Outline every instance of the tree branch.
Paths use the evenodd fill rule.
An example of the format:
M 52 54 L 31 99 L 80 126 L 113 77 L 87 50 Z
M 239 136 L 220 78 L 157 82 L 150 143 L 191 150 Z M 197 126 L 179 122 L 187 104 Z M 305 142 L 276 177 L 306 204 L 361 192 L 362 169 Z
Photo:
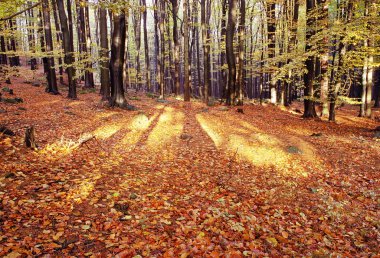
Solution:
M 38 2 L 34 4 L 25 9 L 18 12 L 14 14 L 4 18 L 0 18 L 0 21 L 4 21 L 9 20 L 17 16 L 34 8 L 41 4 L 41 2 Z

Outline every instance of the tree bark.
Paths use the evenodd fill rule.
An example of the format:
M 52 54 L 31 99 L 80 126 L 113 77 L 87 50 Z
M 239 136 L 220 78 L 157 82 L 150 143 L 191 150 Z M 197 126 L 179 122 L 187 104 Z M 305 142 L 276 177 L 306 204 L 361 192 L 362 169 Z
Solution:
M 47 77 L 48 85 L 47 92 L 54 94 L 58 94 L 58 92 L 56 76 L 54 64 L 54 57 L 52 56 L 53 50 L 53 44 L 51 26 L 50 20 L 50 16 L 49 1 L 47 0 L 43 0 L 42 5 L 43 10 L 44 28 L 46 47 L 46 55 L 48 55 L 47 60 L 48 71 L 47 72 Z
M 63 0 L 57 0 L 57 4 L 61 27 L 63 39 L 64 57 L 64 62 L 66 66 L 66 70 L 68 78 L 69 90 L 68 94 L 68 98 L 73 99 L 77 98 L 76 90 L 75 71 L 73 64 L 75 60 L 73 54 L 74 48 L 73 44 L 72 29 L 70 32 L 70 23 L 66 15 L 64 4 Z M 70 0 L 66 1 L 69 5 L 67 6 L 68 10 L 71 9 Z M 68 11 L 68 14 L 71 14 L 71 11 Z
M 236 91 L 237 101 L 237 105 L 243 105 L 243 95 L 244 81 L 243 74 L 245 47 L 245 22 L 246 12 L 245 14 L 246 5 L 245 0 L 241 0 L 240 5 L 240 14 L 239 35 L 238 34 L 239 41 L 239 56 L 238 60 L 239 62 L 238 66 L 237 79 L 237 86 Z
M 307 72 L 304 76 L 304 82 L 305 86 L 304 93 L 305 98 L 304 101 L 304 111 L 303 118 L 313 118 L 317 116 L 315 109 L 315 103 L 313 99 L 314 95 L 314 85 L 313 81 L 315 76 L 315 56 L 309 56 L 305 62 L 306 66 Z M 315 33 L 314 28 L 314 24 L 315 18 L 312 17 L 311 13 L 315 7 L 314 0 L 306 0 L 307 6 L 307 28 L 308 30 L 306 36 L 306 45 L 305 50 L 307 54 L 311 49 L 310 39 Z
M 144 37 L 145 57 L 145 74 L 147 86 L 147 90 L 150 91 L 151 89 L 150 66 L 149 47 L 148 37 L 147 26 L 147 9 L 146 0 L 142 0 L 142 3 L 144 7 L 143 15 L 143 19 Z
M 189 39 L 188 14 L 189 2 L 188 0 L 184 0 L 183 4 L 184 34 L 184 101 L 190 101 L 190 84 L 189 79 L 190 73 L 189 64 L 190 66 L 189 59 Z
M 101 59 L 100 64 L 100 72 L 101 90 L 102 100 L 108 100 L 110 96 L 110 76 L 108 67 L 109 61 L 108 62 L 109 53 L 108 55 L 109 49 L 108 42 L 107 19 L 107 12 L 105 8 L 99 7 L 99 22 L 100 42 L 100 46 L 99 55 Z
M 233 42 L 234 38 L 234 34 L 236 25 L 237 15 L 237 0 L 230 0 L 229 4 L 228 15 L 228 21 L 226 33 L 226 53 L 228 68 L 228 80 L 227 97 L 227 101 L 226 101 L 228 105 L 232 105 L 235 103 L 236 81 L 236 65 Z
M 124 12 L 120 10 L 120 13 L 113 13 L 113 29 L 111 49 L 110 69 L 111 83 L 111 93 L 110 106 L 114 107 L 118 107 L 125 108 L 128 104 L 126 100 L 124 95 L 123 78 L 123 68 L 125 51 L 126 29 L 126 17 Z

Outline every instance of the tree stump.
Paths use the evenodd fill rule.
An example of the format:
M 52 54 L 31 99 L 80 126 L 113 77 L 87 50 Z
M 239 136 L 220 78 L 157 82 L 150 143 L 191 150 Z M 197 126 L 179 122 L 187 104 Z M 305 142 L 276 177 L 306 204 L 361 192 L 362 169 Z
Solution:
M 28 148 L 37 149 L 38 146 L 37 145 L 35 141 L 35 130 L 34 126 L 30 126 L 32 127 L 27 128 L 25 134 L 25 143 Z

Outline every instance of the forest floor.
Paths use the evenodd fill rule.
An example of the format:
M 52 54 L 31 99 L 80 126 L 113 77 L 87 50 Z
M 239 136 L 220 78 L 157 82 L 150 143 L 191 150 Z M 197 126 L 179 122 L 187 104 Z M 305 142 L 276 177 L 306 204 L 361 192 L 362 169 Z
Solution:
M 0 136 L 0 256 L 11 257 L 27 256 L 60 257 L 74 256 L 159 257 L 237 257 L 268 256 L 359 257 L 374 257 L 380 253 L 380 186 L 379 182 L 380 162 L 380 141 L 374 137 L 373 129 L 380 125 L 378 121 L 357 117 L 358 107 L 346 106 L 337 111 L 337 124 L 321 120 L 304 120 L 294 111 L 299 103 L 287 110 L 272 106 L 245 105 L 243 114 L 224 106 L 207 107 L 199 102 L 187 103 L 171 98 L 164 103 L 140 94 L 128 94 L 129 102 L 139 109 L 135 111 L 106 108 L 96 93 L 82 91 L 77 101 L 66 99 L 66 92 L 61 89 L 62 95 L 50 95 L 44 92 L 44 87 L 34 87 L 20 78 L 13 79 L 12 90 L 25 101 L 19 104 L 0 103 L 0 123 L 15 131 L 16 137 Z M 35 125 L 38 150 L 26 149 L 23 142 L 25 127 Z M 94 138 L 78 146 L 78 140 L 94 134 Z M 380 117 L 380 110 L 375 110 L 375 116 Z M 3 92 L 3 97 L 11 97 Z

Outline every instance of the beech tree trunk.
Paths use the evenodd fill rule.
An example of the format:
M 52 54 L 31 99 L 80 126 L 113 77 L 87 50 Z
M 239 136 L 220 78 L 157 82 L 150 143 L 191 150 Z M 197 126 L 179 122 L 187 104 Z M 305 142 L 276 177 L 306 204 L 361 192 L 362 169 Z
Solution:
M 68 98 L 73 99 L 77 98 L 76 90 L 75 69 L 73 65 L 75 60 L 73 55 L 74 49 L 73 43 L 72 30 L 70 30 L 70 22 L 67 17 L 66 14 L 63 0 L 57 0 L 57 4 L 61 27 L 63 39 L 64 57 L 64 62 L 66 65 L 66 70 L 68 78 L 68 83 L 69 87 Z M 67 5 L 68 10 L 71 9 L 70 0 L 67 0 L 68 6 Z M 67 12 L 71 15 L 71 10 Z M 72 23 L 71 26 L 72 29 Z
M 237 15 L 237 0 L 230 0 L 229 2 L 228 17 L 228 21 L 226 33 L 226 53 L 228 68 L 228 82 L 227 95 L 227 99 L 226 103 L 229 105 L 233 105 L 235 103 L 236 81 L 236 65 L 233 42 L 234 38 L 234 34 L 236 25 Z
M 237 101 L 237 105 L 243 105 L 243 90 L 244 86 L 243 69 L 244 64 L 245 44 L 245 11 L 246 7 L 245 0 L 241 0 L 240 7 L 240 14 L 239 35 L 239 56 L 238 61 L 239 61 L 237 77 L 237 86 L 236 91 Z
M 126 16 L 123 10 L 118 13 L 113 13 L 113 30 L 111 48 L 110 70 L 111 82 L 111 93 L 110 106 L 114 107 L 118 107 L 125 108 L 128 104 L 126 100 L 124 95 L 123 78 L 123 68 L 125 52 L 126 28 Z
M 108 66 L 109 68 L 108 53 L 109 49 L 108 42 L 107 19 L 107 12 L 104 8 L 100 7 L 99 10 L 99 22 L 100 42 L 100 46 L 99 55 L 101 59 L 100 64 L 100 72 L 101 90 L 102 100 L 108 100 L 110 96 L 110 76 Z
M 145 74 L 146 79 L 147 89 L 149 92 L 151 89 L 150 66 L 149 47 L 148 37 L 147 26 L 147 9 L 146 0 L 142 0 L 142 3 L 144 7 L 143 15 L 143 19 L 144 37 L 145 57 Z
M 53 44 L 51 26 L 50 20 L 50 16 L 49 1 L 47 0 L 43 0 L 42 5 L 43 12 L 44 28 L 46 47 L 46 55 L 50 55 L 47 59 L 47 77 L 48 85 L 47 92 L 54 94 L 58 94 L 58 90 L 55 69 L 54 59 L 52 51 L 53 51 Z
M 189 59 L 189 39 L 188 14 L 189 2 L 188 0 L 184 0 L 183 4 L 184 34 L 184 101 L 190 101 L 190 83 L 189 81 L 190 73 L 189 64 L 190 66 Z
M 314 82 L 313 82 L 315 75 L 315 56 L 309 56 L 306 61 L 306 66 L 307 72 L 304 76 L 304 82 L 305 86 L 304 93 L 304 111 L 303 118 L 313 118 L 317 116 L 315 109 L 315 103 L 313 99 L 314 95 Z M 311 45 L 309 41 L 315 32 L 313 28 L 315 19 L 311 15 L 311 13 L 315 7 L 314 0 L 306 0 L 307 14 L 308 16 L 307 21 L 307 25 L 309 29 L 306 35 L 306 40 L 307 42 L 305 50 L 308 53 L 311 49 Z

